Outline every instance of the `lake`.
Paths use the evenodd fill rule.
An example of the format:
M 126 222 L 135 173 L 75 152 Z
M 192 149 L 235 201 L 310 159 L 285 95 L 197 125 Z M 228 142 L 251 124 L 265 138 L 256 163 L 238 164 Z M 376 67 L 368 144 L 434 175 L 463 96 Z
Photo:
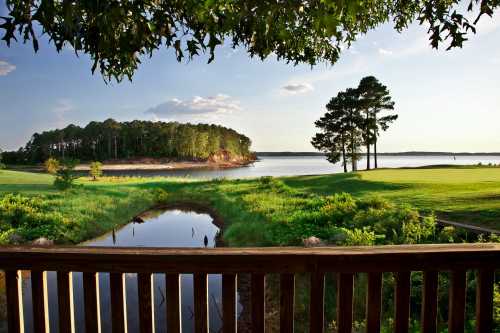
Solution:
M 182 209 L 167 209 L 148 212 L 144 217 L 144 223 L 130 223 L 119 229 L 92 240 L 81 244 L 85 246 L 95 246 L 116 247 L 120 246 L 143 247 L 212 247 L 221 246 L 220 233 L 220 227 L 214 224 L 214 219 L 207 213 Z M 221 279 L 221 275 L 209 275 L 208 279 L 210 332 L 219 332 L 222 326 Z M 193 311 L 193 278 L 191 274 L 182 274 L 181 279 L 181 294 L 182 324 L 183 332 L 194 332 Z M 165 274 L 154 274 L 153 282 L 154 296 L 155 322 L 156 332 L 166 332 Z M 139 332 L 137 283 L 136 274 L 125 274 L 127 301 L 127 319 L 129 332 Z M 111 332 L 111 317 L 109 283 L 109 273 L 100 273 L 99 278 L 100 311 L 102 332 Z M 76 331 L 84 331 L 83 283 L 82 278 L 82 273 L 74 272 L 73 278 L 75 325 Z M 58 323 L 57 280 L 55 272 L 47 272 L 47 280 L 49 307 L 49 318 L 51 332 L 58 332 Z M 26 332 L 33 332 L 31 296 L 31 282 L 29 273 L 23 272 L 23 300 Z M 7 326 L 0 321 L 0 332 Z M 242 310 L 241 303 L 238 308 L 240 314 Z
M 184 177 L 209 179 L 220 178 L 245 178 L 267 176 L 285 176 L 304 175 L 337 173 L 343 171 L 341 164 L 331 164 L 322 156 L 297 156 L 293 157 L 283 156 L 269 157 L 260 157 L 260 160 L 250 165 L 238 168 L 224 169 L 201 169 L 179 170 L 160 170 L 146 171 L 142 170 L 134 171 L 106 171 L 105 175 L 116 175 L 141 176 L 145 177 L 152 176 Z M 489 156 L 472 155 L 468 156 L 420 156 L 380 156 L 378 160 L 379 168 L 415 167 L 431 165 L 441 165 L 445 164 L 460 165 L 472 165 L 480 163 L 485 164 L 491 163 L 496 164 L 500 164 L 500 156 Z M 362 159 L 357 165 L 360 170 L 366 168 L 366 160 Z

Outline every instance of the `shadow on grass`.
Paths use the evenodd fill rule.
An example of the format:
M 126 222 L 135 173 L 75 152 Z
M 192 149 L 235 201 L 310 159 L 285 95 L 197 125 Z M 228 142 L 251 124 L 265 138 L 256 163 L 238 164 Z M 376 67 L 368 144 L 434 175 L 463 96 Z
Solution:
M 374 192 L 393 191 L 411 188 L 411 185 L 363 180 L 359 174 L 353 173 L 347 173 L 345 174 L 324 175 L 295 177 L 289 178 L 283 178 L 284 183 L 289 186 L 298 190 L 308 192 L 326 195 L 342 192 L 348 192 L 355 196 L 360 196 Z

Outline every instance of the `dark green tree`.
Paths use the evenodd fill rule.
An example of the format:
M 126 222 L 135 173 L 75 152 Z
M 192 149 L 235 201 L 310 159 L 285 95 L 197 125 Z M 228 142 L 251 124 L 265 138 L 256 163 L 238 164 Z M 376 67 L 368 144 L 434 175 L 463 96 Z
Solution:
M 397 119 L 398 115 L 392 114 L 390 115 L 380 116 L 381 111 L 394 110 L 394 103 L 387 87 L 379 82 L 374 76 L 368 76 L 361 80 L 357 89 L 360 96 L 360 106 L 364 115 L 364 119 L 362 127 L 364 143 L 366 147 L 367 169 L 370 170 L 370 146 L 373 145 L 374 149 L 374 156 L 375 168 L 378 168 L 377 149 L 377 142 L 381 131 L 386 131 L 391 123 Z
M 435 48 L 447 41 L 448 48 L 461 47 L 468 33 L 475 33 L 478 21 L 485 14 L 491 16 L 500 5 L 499 0 L 445 0 L 441 1 L 421 0 L 351 0 L 347 1 L 329 0 L 288 0 L 272 1 L 250 0 L 174 0 L 168 1 L 146 0 L 102 1 L 6 0 L 7 12 L 0 22 L 4 40 L 9 46 L 13 40 L 31 41 L 36 52 L 39 47 L 38 36 L 46 36 L 59 52 L 69 45 L 76 53 L 87 53 L 93 62 L 92 72 L 98 69 L 106 79 L 116 79 L 131 78 L 144 56 L 151 56 L 157 50 L 163 47 L 172 49 L 178 61 L 205 53 L 209 54 L 208 63 L 214 59 L 216 47 L 223 44 L 246 49 L 249 56 L 264 59 L 272 55 L 285 62 L 316 64 L 322 60 L 333 65 L 338 59 L 343 45 L 350 45 L 358 36 L 387 22 L 392 22 L 396 31 L 402 31 L 411 23 L 416 21 L 429 27 L 430 43 Z M 474 21 L 469 20 L 470 13 L 479 13 Z

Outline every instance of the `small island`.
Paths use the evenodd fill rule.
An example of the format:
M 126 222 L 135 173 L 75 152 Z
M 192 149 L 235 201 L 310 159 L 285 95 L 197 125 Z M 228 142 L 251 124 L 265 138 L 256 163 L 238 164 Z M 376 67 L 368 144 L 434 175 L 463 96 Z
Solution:
M 79 170 L 89 170 L 91 161 L 102 161 L 102 170 L 166 170 L 210 167 L 215 168 L 239 167 L 254 162 L 257 156 L 250 151 L 251 141 L 248 137 L 232 129 L 217 125 L 207 124 L 185 124 L 176 122 L 146 121 L 136 120 L 129 122 L 118 122 L 113 119 L 108 119 L 103 122 L 92 121 L 83 128 L 72 124 L 62 129 L 51 130 L 33 134 L 29 142 L 17 151 L 3 153 L 3 162 L 9 165 L 27 165 L 33 168 L 41 168 L 41 164 L 49 158 L 77 160 L 81 163 L 74 169 Z

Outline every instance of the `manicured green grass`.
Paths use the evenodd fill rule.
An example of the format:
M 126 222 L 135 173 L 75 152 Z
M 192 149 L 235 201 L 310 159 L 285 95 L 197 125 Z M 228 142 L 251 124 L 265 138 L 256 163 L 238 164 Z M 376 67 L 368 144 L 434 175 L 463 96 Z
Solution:
M 198 202 L 214 208 L 227 223 L 225 237 L 231 245 L 268 245 L 274 243 L 263 224 L 288 223 L 293 216 L 310 208 L 312 197 L 348 192 L 356 198 L 365 199 L 376 197 L 384 198 L 399 205 L 408 204 L 417 208 L 424 213 L 435 212 L 438 216 L 461 222 L 465 222 L 500 229 L 500 168 L 443 168 L 423 169 L 384 169 L 373 171 L 354 173 L 311 176 L 283 177 L 278 188 L 265 188 L 259 179 L 237 180 L 200 181 L 171 178 L 104 178 L 94 183 L 85 177 L 79 179 L 77 188 L 64 192 L 56 191 L 52 185 L 53 177 L 49 175 L 4 170 L 0 171 L 0 197 L 8 193 L 19 193 L 30 196 L 40 196 L 49 201 L 52 210 L 61 213 L 71 222 L 66 241 L 78 242 L 105 232 L 116 226 L 126 223 L 135 215 L 157 204 L 152 190 L 160 188 L 168 193 L 168 202 Z
M 427 168 L 409 169 L 384 169 L 345 174 L 285 178 L 284 180 L 287 185 L 298 190 L 319 194 L 329 194 L 341 192 L 348 192 L 359 198 L 378 196 L 399 204 L 409 204 L 417 208 L 424 213 L 435 212 L 437 216 L 459 222 L 463 222 L 492 228 L 500 230 L 500 168 L 479 168 L 475 167 L 467 168 L 439 168 L 431 169 Z

